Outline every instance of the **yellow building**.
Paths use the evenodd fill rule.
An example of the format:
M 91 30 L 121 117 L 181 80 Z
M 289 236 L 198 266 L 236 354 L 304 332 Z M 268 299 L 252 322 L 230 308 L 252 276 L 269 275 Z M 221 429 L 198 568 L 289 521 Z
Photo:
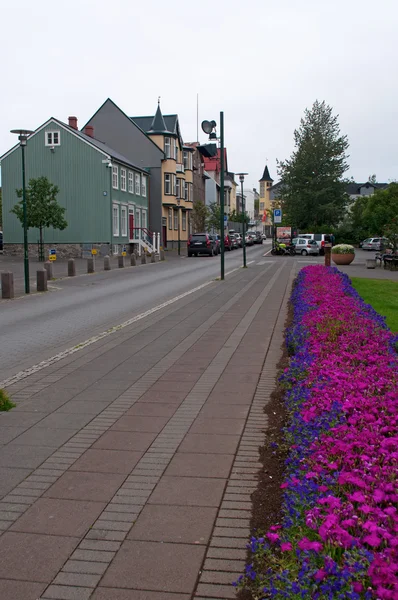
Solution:
M 262 178 L 259 180 L 260 186 L 259 211 L 262 216 L 262 221 L 263 227 L 267 228 L 272 226 L 272 221 L 271 212 L 272 210 L 271 197 L 270 198 L 273 180 L 270 175 L 268 167 L 266 164 L 263 174 Z
M 134 122 L 141 127 L 157 146 L 162 149 L 166 157 L 162 161 L 162 240 L 165 248 L 177 248 L 179 244 L 186 246 L 190 230 L 190 213 L 193 207 L 193 155 L 195 148 L 184 146 L 179 126 L 178 115 L 162 115 L 159 102 L 155 117 L 133 117 Z

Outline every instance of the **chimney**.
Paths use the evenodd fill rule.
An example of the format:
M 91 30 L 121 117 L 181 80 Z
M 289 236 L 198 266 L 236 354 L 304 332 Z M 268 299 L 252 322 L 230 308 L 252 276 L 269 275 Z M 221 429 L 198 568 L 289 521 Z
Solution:
M 84 129 L 84 134 L 90 137 L 94 138 L 94 127 L 90 125 L 86 125 Z
M 68 119 L 68 123 L 70 127 L 76 130 L 78 130 L 77 117 L 73 116 L 69 116 Z

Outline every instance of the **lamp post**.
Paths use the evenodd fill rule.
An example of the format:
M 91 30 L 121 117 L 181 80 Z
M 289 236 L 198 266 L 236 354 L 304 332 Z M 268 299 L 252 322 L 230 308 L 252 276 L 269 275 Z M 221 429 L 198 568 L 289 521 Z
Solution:
M 224 172 L 225 168 L 224 151 L 224 114 L 222 110 L 220 113 L 220 186 L 220 239 L 221 244 L 220 265 L 221 266 L 220 279 L 224 281 L 225 275 L 225 243 L 224 220 Z M 216 121 L 202 121 L 202 130 L 209 135 L 209 141 L 213 141 L 217 142 L 217 135 L 215 131 L 216 127 Z
M 247 267 L 246 258 L 246 243 L 245 239 L 246 231 L 246 224 L 245 219 L 246 217 L 245 204 L 243 192 L 243 186 L 245 175 L 248 175 L 248 173 L 239 173 L 235 174 L 240 177 L 239 178 L 241 185 L 241 196 L 242 202 L 243 224 L 243 238 L 242 242 L 243 252 L 243 267 L 245 268 Z
M 27 137 L 34 132 L 33 131 L 24 129 L 18 129 L 14 130 L 11 130 L 11 133 L 17 134 L 20 143 L 22 155 L 22 185 L 23 207 L 23 223 L 24 245 L 24 268 L 25 290 L 26 295 L 30 293 L 29 270 L 28 243 L 28 233 L 27 216 L 26 193 L 25 170 L 25 148 L 27 144 Z

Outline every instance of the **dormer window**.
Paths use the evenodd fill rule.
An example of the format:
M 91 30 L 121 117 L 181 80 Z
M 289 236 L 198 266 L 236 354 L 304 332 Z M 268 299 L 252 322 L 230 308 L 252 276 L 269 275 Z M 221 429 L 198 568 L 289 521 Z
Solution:
M 167 159 L 171 157 L 171 141 L 170 137 L 165 137 L 164 140 L 164 147 L 165 155 Z
M 60 145 L 60 131 L 46 131 L 45 134 L 45 145 L 51 147 Z

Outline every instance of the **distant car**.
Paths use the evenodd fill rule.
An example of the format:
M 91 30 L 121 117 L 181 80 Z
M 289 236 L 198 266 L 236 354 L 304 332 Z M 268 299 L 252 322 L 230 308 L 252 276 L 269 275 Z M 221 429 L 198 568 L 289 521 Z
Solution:
M 262 235 L 260 231 L 248 231 L 249 235 L 252 235 L 254 244 L 262 244 L 263 242 L 263 240 Z
M 216 243 L 216 254 L 220 254 L 221 250 L 221 236 L 217 234 L 212 234 L 212 236 L 214 239 Z
M 232 248 L 234 249 L 238 249 L 239 247 L 239 242 L 238 235 L 235 233 L 231 234 L 230 235 L 232 244 Z
M 243 246 L 243 239 L 241 234 L 240 233 L 236 233 L 234 234 L 238 242 L 238 246 L 241 247 Z
M 187 244 L 188 248 L 188 257 L 197 256 L 200 254 L 206 254 L 209 256 L 214 256 L 217 252 L 217 246 L 216 241 L 212 235 L 204 233 L 197 233 L 190 236 Z
M 262 233 L 262 238 L 264 241 L 267 240 L 267 237 L 265 233 Z
M 247 246 L 251 246 L 254 245 L 254 237 L 252 233 L 247 233 L 245 237 L 245 243 Z
M 319 247 L 316 241 L 314 240 L 302 238 L 294 238 L 291 243 L 294 245 L 296 254 L 300 254 L 304 256 L 307 255 L 319 255 Z
M 390 244 L 387 238 L 375 237 L 377 238 L 368 238 L 362 242 L 362 249 L 370 251 L 370 250 L 379 251 L 383 248 L 388 248 Z
M 228 234 L 227 233 L 224 237 L 224 249 L 230 251 L 233 249 L 232 241 L 230 235 Z
M 324 255 L 324 248 L 326 240 L 325 237 L 332 234 L 323 234 L 317 233 L 315 234 L 299 234 L 298 236 L 299 238 L 310 239 L 316 241 L 318 245 L 320 255 Z

